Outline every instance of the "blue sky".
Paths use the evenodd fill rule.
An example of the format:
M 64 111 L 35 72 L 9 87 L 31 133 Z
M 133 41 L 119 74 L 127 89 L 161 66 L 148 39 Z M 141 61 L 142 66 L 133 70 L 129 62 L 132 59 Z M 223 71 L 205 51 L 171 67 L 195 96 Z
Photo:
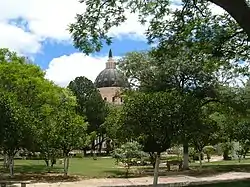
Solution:
M 112 46 L 106 46 L 98 53 L 87 56 L 74 49 L 69 32 L 66 30 L 69 23 L 74 22 L 75 13 L 82 13 L 85 9 L 85 5 L 78 2 L 78 0 L 0 0 L 0 47 L 8 48 L 22 55 L 28 56 L 46 72 L 46 77 L 61 86 L 65 86 L 77 76 L 85 76 L 93 81 L 98 74 L 105 66 L 109 49 L 111 48 L 115 57 L 121 57 L 126 53 L 130 51 L 138 51 L 151 48 L 147 45 L 144 33 L 147 25 L 143 26 L 138 23 L 135 14 L 126 13 L 127 21 L 119 27 L 112 28 L 108 34 L 114 38 Z M 180 0 L 174 0 L 173 7 L 176 8 L 180 5 Z M 216 12 L 221 10 L 215 7 L 212 9 Z
M 20 1 L 16 0 L 0 0 L 0 46 L 15 51 L 19 54 L 27 56 L 42 68 L 46 73 L 46 78 L 47 78 L 62 86 L 66 86 L 68 82 L 72 80 L 77 76 L 85 76 L 93 81 L 100 71 L 105 68 L 105 64 L 107 59 L 107 55 L 110 48 L 111 48 L 115 57 L 121 57 L 128 52 L 148 49 L 150 46 L 147 45 L 144 34 L 146 27 L 139 24 L 134 14 L 126 13 L 129 19 L 122 25 L 112 29 L 108 34 L 114 38 L 112 46 L 106 46 L 98 53 L 86 56 L 73 47 L 70 35 L 67 29 L 68 24 L 74 21 L 75 14 L 84 12 L 85 7 L 84 3 L 80 4 L 77 0 L 24 0 Z
M 48 42 L 43 44 L 43 52 L 41 53 L 35 54 L 34 58 L 36 63 L 40 65 L 43 69 L 47 69 L 50 61 L 57 57 L 63 56 L 64 55 L 68 55 L 80 52 L 76 49 L 75 49 L 71 43 L 69 43 L 65 44 Z M 138 41 L 130 39 L 125 37 L 126 38 L 118 39 L 114 39 L 112 45 L 108 46 L 104 46 L 100 52 L 91 55 L 94 56 L 106 56 L 108 53 L 109 49 L 112 49 L 113 55 L 116 56 L 122 56 L 128 52 L 133 51 L 137 51 L 146 50 L 150 48 L 150 46 L 144 41 Z

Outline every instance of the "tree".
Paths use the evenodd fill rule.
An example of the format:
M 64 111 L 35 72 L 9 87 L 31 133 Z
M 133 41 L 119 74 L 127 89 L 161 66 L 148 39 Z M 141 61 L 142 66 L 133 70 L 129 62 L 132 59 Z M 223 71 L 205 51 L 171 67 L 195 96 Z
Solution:
M 216 72 L 222 71 L 221 67 L 221 63 L 205 56 L 201 58 L 201 54 L 194 54 L 195 47 L 187 51 L 180 47 L 178 50 L 179 55 L 173 54 L 176 52 L 167 52 L 158 59 L 154 56 L 155 51 L 151 52 L 135 52 L 125 55 L 121 60 L 121 70 L 132 80 L 137 83 L 137 87 L 139 90 L 147 93 L 163 91 L 167 91 L 172 89 L 176 90 L 182 99 L 181 105 L 181 109 L 179 113 L 180 123 L 179 140 L 178 138 L 179 143 L 184 143 L 184 167 L 188 167 L 188 140 L 190 140 L 192 136 L 192 132 L 195 132 L 197 128 L 197 115 L 203 106 L 213 101 L 216 101 L 218 96 L 217 89 L 219 83 L 218 76 L 216 76 Z M 192 110 L 188 109 L 192 108 Z
M 123 113 L 122 112 L 122 105 L 115 105 L 109 104 L 108 107 L 107 116 L 106 116 L 104 124 L 102 125 L 106 132 L 107 137 L 111 138 L 114 144 L 119 144 L 126 143 L 127 139 L 123 136 L 125 135 L 121 127 L 121 122 Z
M 219 47 L 225 39 L 228 40 L 232 37 L 229 36 L 245 33 L 250 37 L 250 28 L 247 21 L 250 15 L 250 9 L 247 0 L 241 0 L 237 1 L 229 0 L 196 0 L 194 1 L 182 0 L 181 5 L 179 3 L 179 8 L 175 10 L 171 9 L 170 5 L 177 5 L 173 2 L 167 1 L 143 1 L 129 0 L 116 2 L 111 0 L 103 1 L 96 1 L 85 0 L 81 2 L 85 2 L 87 7 L 84 14 L 77 14 L 76 18 L 76 22 L 70 25 L 69 30 L 72 35 L 74 46 L 87 54 L 96 51 L 100 51 L 100 50 L 104 43 L 111 44 L 112 40 L 108 33 L 111 28 L 119 25 L 127 19 L 127 12 L 136 13 L 141 24 L 149 24 L 146 34 L 150 43 L 153 39 L 166 38 L 166 33 L 173 34 L 181 32 L 185 32 L 189 34 L 198 28 L 186 29 L 186 24 L 191 21 L 195 27 L 194 17 L 198 15 L 201 18 L 211 17 L 209 6 L 211 2 L 225 9 L 231 16 L 227 16 L 230 22 L 224 22 L 221 20 L 219 28 L 217 24 L 217 31 L 224 30 L 223 35 L 216 35 L 220 32 L 214 32 L 216 36 Z M 238 25 L 239 30 L 227 30 L 228 26 L 236 23 L 235 19 L 242 28 L 242 30 Z M 172 24 L 175 28 L 170 29 L 167 27 Z M 225 20 L 225 17 L 219 15 L 219 17 Z M 173 15 L 174 19 L 167 19 Z
M 130 167 L 133 165 L 134 161 L 134 159 L 140 159 L 145 155 L 142 150 L 142 146 L 137 142 L 128 142 L 124 144 L 119 148 L 116 148 L 113 153 L 113 157 L 117 160 L 117 163 L 121 162 L 124 166 L 126 169 L 126 177 L 128 177 Z
M 43 96 L 47 98 L 47 99 L 46 103 L 42 105 L 38 111 L 39 115 L 40 123 L 41 124 L 37 125 L 36 132 L 37 137 L 36 140 L 36 146 L 35 151 L 40 151 L 41 155 L 45 161 L 46 165 L 52 167 L 55 163 L 56 158 L 60 155 L 60 150 L 58 147 L 57 143 L 57 139 L 60 135 L 57 128 L 58 127 L 57 123 L 59 123 L 57 116 L 58 116 L 59 111 L 63 110 L 63 108 L 60 108 L 61 106 L 60 94 L 65 90 L 61 88 L 54 85 L 48 85 L 46 95 Z
M 25 141 L 25 136 L 29 136 L 30 132 L 28 124 L 24 121 L 28 111 L 17 102 L 17 98 L 12 94 L 5 94 L 1 93 L 1 97 L 0 108 L 1 115 L 0 132 L 1 136 L 0 141 L 0 145 L 5 156 L 6 154 L 8 159 L 7 166 L 9 166 L 10 176 L 12 177 L 14 174 L 14 157 L 17 152 L 20 148 L 24 147 L 24 144 L 28 142 Z
M 13 159 L 18 150 L 25 149 L 30 150 L 34 148 L 36 140 L 36 130 L 40 123 L 40 110 L 43 105 L 50 102 L 48 101 L 53 99 L 53 97 L 47 97 L 49 93 L 47 89 L 53 87 L 53 84 L 44 78 L 44 72 L 36 65 L 26 63 L 25 58 L 19 57 L 14 53 L 6 49 L 1 49 L 0 52 L 0 86 L 2 102 L 1 107 L 2 112 L 1 115 L 1 141 L 0 143 L 4 153 L 7 154 L 10 170 L 10 175 L 13 176 L 13 169 L 14 161 Z
M 69 164 L 69 155 L 70 151 L 71 151 L 78 148 L 82 145 L 82 138 L 87 136 L 86 135 L 87 125 L 85 121 L 84 122 L 84 118 L 76 113 L 76 108 L 77 104 L 76 99 L 73 95 L 69 90 L 64 90 L 61 94 L 60 98 L 60 102 L 59 113 L 58 111 L 56 118 L 57 116 L 56 128 L 58 135 L 56 142 L 58 146 L 62 151 L 64 156 L 64 176 L 67 176 L 68 172 Z
M 204 154 L 206 154 L 208 162 L 210 162 L 211 156 L 215 151 L 215 148 L 212 146 L 205 146 L 203 149 Z
M 146 151 L 157 153 L 156 160 L 154 180 L 154 185 L 156 185 L 158 180 L 158 173 L 160 158 L 160 153 L 164 151 L 170 147 L 176 134 L 178 131 L 179 117 L 178 119 L 180 101 L 178 92 L 172 91 L 167 92 L 147 93 L 139 92 L 131 93 L 131 95 L 126 96 L 122 110 L 121 120 L 120 121 L 124 134 L 126 134 L 128 140 L 134 139 L 139 140 L 144 144 L 150 144 L 149 148 L 151 149 Z
M 97 89 L 92 82 L 85 77 L 81 76 L 83 77 L 78 77 L 74 80 L 69 83 L 68 87 L 73 93 L 76 97 L 77 101 L 77 113 L 82 116 L 86 117 L 86 119 L 89 124 L 88 128 L 88 132 L 89 134 L 94 131 L 98 134 L 96 135 L 102 136 L 104 133 L 100 127 L 104 122 L 106 115 L 106 105 L 101 96 L 99 91 Z M 96 145 L 95 146 L 93 141 L 92 145 L 92 149 L 95 149 Z M 103 140 L 100 143 L 100 147 L 101 147 Z
M 196 130 L 192 132 L 191 141 L 194 147 L 195 151 L 197 151 L 199 156 L 200 168 L 202 167 L 202 155 L 204 152 L 204 150 L 205 146 L 212 145 L 214 145 L 220 142 L 220 127 L 217 123 L 211 116 L 211 115 L 214 112 L 209 105 L 201 108 L 202 110 L 198 113 L 197 114 L 198 117 L 196 123 L 198 123 L 197 127 L 196 125 Z M 208 150 L 207 153 L 209 152 Z

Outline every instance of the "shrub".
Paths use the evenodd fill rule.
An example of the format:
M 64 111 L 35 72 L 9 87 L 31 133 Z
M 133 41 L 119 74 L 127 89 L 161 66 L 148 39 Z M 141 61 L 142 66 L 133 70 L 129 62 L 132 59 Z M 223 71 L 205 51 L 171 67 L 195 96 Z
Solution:
M 124 144 L 119 148 L 115 149 L 112 154 L 113 158 L 115 158 L 117 162 L 117 165 L 120 161 L 123 164 L 126 169 L 126 176 L 128 176 L 129 170 L 131 166 L 136 165 L 134 164 L 138 162 L 137 161 L 142 159 L 145 154 L 142 150 L 142 146 L 137 142 L 128 142 Z
M 211 157 L 211 155 L 215 153 L 215 148 L 212 146 L 205 146 L 203 149 L 204 154 L 206 154 L 208 162 L 210 161 Z

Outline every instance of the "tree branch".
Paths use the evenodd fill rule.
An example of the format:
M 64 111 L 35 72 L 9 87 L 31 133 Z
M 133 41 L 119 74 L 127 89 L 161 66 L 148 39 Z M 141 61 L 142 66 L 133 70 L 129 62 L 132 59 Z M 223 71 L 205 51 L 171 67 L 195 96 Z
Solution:
M 250 18 L 250 7 L 247 5 L 246 0 L 208 0 L 211 2 L 219 6 L 229 13 L 243 29 L 247 34 L 250 39 L 250 26 L 249 22 Z
M 217 99 L 210 99 L 206 101 L 203 102 L 205 103 L 202 103 L 202 106 L 204 106 L 212 102 L 221 102 Z

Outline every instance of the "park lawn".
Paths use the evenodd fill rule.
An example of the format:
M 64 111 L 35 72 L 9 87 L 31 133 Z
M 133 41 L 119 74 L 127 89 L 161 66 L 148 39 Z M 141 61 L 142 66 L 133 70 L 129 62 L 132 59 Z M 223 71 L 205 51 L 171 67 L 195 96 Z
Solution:
M 93 160 L 93 158 L 75 158 L 70 160 L 71 164 L 70 162 L 69 174 L 77 175 L 81 175 L 87 177 L 93 178 L 108 177 L 113 177 L 117 176 L 122 175 L 124 174 L 124 170 L 123 168 L 119 168 L 116 164 L 115 166 L 115 160 L 111 158 L 97 158 L 97 160 Z
M 124 174 L 124 170 L 116 165 L 115 164 L 115 160 L 111 158 L 97 158 L 97 160 L 93 160 L 93 158 L 71 158 L 70 160 L 69 171 L 69 175 L 78 175 L 83 176 L 89 178 L 94 178 L 113 177 Z M 44 161 L 42 160 L 15 160 L 14 172 L 17 174 L 17 173 L 21 173 L 25 174 L 32 173 L 37 174 L 48 173 L 49 169 L 46 166 Z M 63 164 L 57 164 L 49 171 L 52 173 L 63 173 Z M 8 171 L 9 170 L 4 170 L 6 171 L 1 170 L 1 172 L 7 173 Z M 1 161 L 0 164 L 2 165 Z
M 115 160 L 111 158 L 97 158 L 97 160 L 93 160 L 93 158 L 88 157 L 84 158 L 70 158 L 69 175 L 72 177 L 80 176 L 80 178 L 95 178 L 118 177 L 125 177 L 125 170 L 121 167 L 115 166 Z M 197 176 L 205 176 L 234 171 L 250 172 L 250 160 L 243 160 L 240 164 L 237 160 L 231 161 L 221 161 L 208 163 L 204 162 L 201 170 L 198 163 L 193 163 L 189 166 L 191 170 L 185 171 L 178 171 L 173 167 L 169 173 L 165 166 L 161 167 L 159 173 L 160 176 L 184 174 L 184 175 Z M 47 178 L 41 180 L 51 180 L 48 177 L 58 175 L 62 176 L 63 172 L 63 164 L 56 164 L 52 170 L 48 173 L 49 169 L 47 168 L 43 160 L 15 160 L 15 166 L 14 171 L 16 175 L 23 176 L 25 175 L 31 177 L 33 176 L 40 177 L 42 176 Z M 152 166 L 145 166 L 141 167 L 135 167 L 131 168 L 130 177 L 154 176 L 153 175 L 154 170 L 153 170 Z M 0 169 L 0 174 L 8 174 L 9 171 L 7 170 Z M 62 180 L 59 177 L 58 180 Z M 0 165 L 2 165 L 1 161 Z
M 208 162 L 207 163 L 206 159 L 204 163 L 201 164 L 205 166 L 214 165 L 239 165 L 250 164 L 250 159 L 244 159 L 239 162 L 238 160 L 230 160 L 226 161 L 222 160 L 223 161 Z M 200 164 L 197 162 L 195 163 L 191 163 L 191 165 L 195 166 Z
M 250 159 L 245 159 L 240 162 L 237 161 L 239 160 L 220 161 L 212 162 L 206 162 L 202 164 L 202 171 L 204 171 L 206 173 L 210 173 L 210 172 L 215 174 L 218 173 L 222 173 L 234 171 L 237 172 L 250 172 Z M 200 169 L 199 164 L 200 163 L 191 163 L 190 165 L 190 169 L 191 168 L 199 170 Z

